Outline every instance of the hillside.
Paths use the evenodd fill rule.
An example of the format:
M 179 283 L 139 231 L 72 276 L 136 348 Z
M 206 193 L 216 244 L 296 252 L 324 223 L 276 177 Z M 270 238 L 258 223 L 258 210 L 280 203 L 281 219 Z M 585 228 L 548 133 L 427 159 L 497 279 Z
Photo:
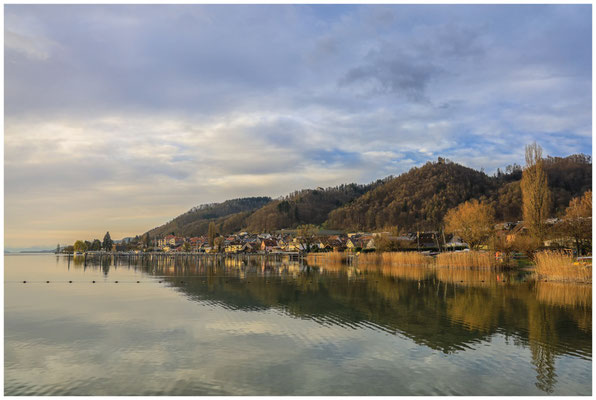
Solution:
M 246 229 L 250 232 L 259 232 L 272 231 L 287 228 L 293 228 L 303 224 L 309 224 L 320 225 L 328 218 L 328 214 L 333 210 L 354 200 L 373 188 L 384 182 L 380 180 L 369 185 L 350 184 L 327 188 L 309 189 L 295 192 L 283 198 L 275 200 L 256 211 L 247 218 Z
M 479 171 L 439 158 L 437 162 L 430 162 L 390 180 L 344 207 L 339 208 L 330 213 L 326 227 L 333 229 L 362 229 L 371 230 L 394 226 L 407 230 L 434 229 L 440 225 L 447 210 L 465 201 L 474 198 L 486 201 L 494 206 L 497 220 L 502 221 L 516 221 L 522 219 L 520 182 L 522 174 L 520 166 L 509 166 L 505 173 L 499 172 L 494 176 L 489 176 Z M 552 215 L 560 215 L 572 198 L 591 188 L 592 176 L 591 157 L 583 155 L 574 155 L 566 157 L 546 157 L 545 167 L 553 197 Z
M 169 234 L 173 234 L 183 236 L 194 236 L 206 234 L 211 221 L 215 222 L 218 227 L 220 232 L 225 233 L 235 232 L 241 229 L 245 224 L 246 219 L 254 210 L 258 209 L 271 202 L 271 197 L 250 197 L 228 200 L 222 203 L 205 204 L 194 208 L 170 221 L 165 224 L 153 229 L 148 232 L 151 237 L 161 237 Z
M 474 198 L 490 203 L 494 207 L 497 221 L 517 221 L 522 219 L 520 182 L 523 170 L 519 165 L 508 166 L 503 173 L 500 169 L 494 176 L 440 158 L 435 162 L 429 162 L 420 168 L 416 167 L 397 177 L 389 177 L 367 185 L 350 184 L 333 187 L 301 190 L 275 200 L 268 197 L 258 197 L 229 200 L 225 202 L 196 207 L 165 224 L 148 232 L 151 237 L 160 237 L 172 233 L 183 236 L 205 235 L 210 222 L 214 221 L 220 233 L 225 234 L 246 230 L 250 232 L 269 232 L 285 228 L 293 228 L 302 224 L 324 225 L 327 229 L 356 230 L 376 230 L 396 226 L 401 230 L 416 230 L 435 229 L 440 225 L 447 211 L 465 201 Z M 592 187 L 592 170 L 591 157 L 584 155 L 573 155 L 566 157 L 546 157 L 545 167 L 553 197 L 552 216 L 560 215 L 573 197 L 580 195 Z
M 430 162 L 419 168 L 413 168 L 408 172 L 401 175 L 370 191 L 352 203 L 330 213 L 326 226 L 332 229 L 362 229 L 369 230 L 380 229 L 384 227 L 396 226 L 400 228 L 431 229 L 440 224 L 447 210 L 471 198 L 478 198 L 496 189 L 495 183 L 490 177 L 483 173 L 439 158 L 439 162 Z

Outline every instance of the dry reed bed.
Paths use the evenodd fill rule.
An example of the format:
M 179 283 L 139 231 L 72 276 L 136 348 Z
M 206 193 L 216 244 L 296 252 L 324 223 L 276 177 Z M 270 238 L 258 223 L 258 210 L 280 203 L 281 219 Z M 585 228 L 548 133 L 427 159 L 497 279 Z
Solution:
M 360 253 L 356 258 L 358 265 L 375 264 L 373 265 L 392 264 L 406 266 L 421 266 L 434 267 L 432 266 L 459 268 L 496 268 L 504 265 L 496 259 L 494 253 L 475 251 L 467 252 L 441 253 L 435 258 L 416 252 L 404 252 Z M 327 253 L 309 253 L 306 261 L 310 264 L 318 264 L 322 263 L 329 264 L 335 263 L 340 264 L 346 263 L 348 259 L 348 254 L 340 252 L 331 252 Z
M 381 253 L 363 253 L 358 256 L 358 264 L 395 264 L 411 266 L 433 266 L 434 262 L 433 258 L 416 252 L 385 252 Z
M 425 266 L 416 267 L 383 263 L 379 264 L 365 263 L 363 264 L 359 264 L 357 268 L 359 271 L 374 272 L 381 274 L 382 276 L 386 276 L 398 278 L 403 278 L 417 280 L 423 280 L 431 277 L 434 270 Z
M 543 251 L 538 252 L 534 255 L 535 267 L 536 272 L 540 278 L 544 279 L 562 281 L 580 282 L 591 283 L 592 279 L 592 268 L 591 264 L 587 264 L 575 262 L 572 256 L 562 252 L 556 251 Z
M 437 266 L 442 267 L 469 268 L 493 268 L 501 266 L 493 253 L 476 251 L 470 251 L 468 252 L 448 252 L 437 255 L 436 260 Z

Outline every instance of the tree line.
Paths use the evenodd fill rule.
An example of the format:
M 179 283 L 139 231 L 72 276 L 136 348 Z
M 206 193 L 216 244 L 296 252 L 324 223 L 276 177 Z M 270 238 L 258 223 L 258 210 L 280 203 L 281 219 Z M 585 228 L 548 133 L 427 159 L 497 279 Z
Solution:
M 94 239 L 93 241 L 81 240 L 76 240 L 72 246 L 67 246 L 63 249 L 60 249 L 60 245 L 57 246 L 57 252 L 66 252 L 70 253 L 75 252 L 98 251 L 112 251 L 113 245 L 114 243 L 108 231 L 101 242 L 99 239 Z

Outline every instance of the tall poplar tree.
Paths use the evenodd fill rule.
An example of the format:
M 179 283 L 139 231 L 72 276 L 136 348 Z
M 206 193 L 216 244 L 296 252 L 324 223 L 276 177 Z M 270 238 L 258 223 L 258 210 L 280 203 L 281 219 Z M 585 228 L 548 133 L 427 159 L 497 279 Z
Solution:
M 213 248 L 216 235 L 216 227 L 214 222 L 210 222 L 208 229 L 208 240 L 209 246 Z
M 546 236 L 546 220 L 549 216 L 551 205 L 551 193 L 548 184 L 547 176 L 543 166 L 542 149 L 535 141 L 533 144 L 526 146 L 526 165 L 523 171 L 521 183 L 523 216 L 525 224 L 529 231 L 530 235 L 538 239 L 542 242 Z

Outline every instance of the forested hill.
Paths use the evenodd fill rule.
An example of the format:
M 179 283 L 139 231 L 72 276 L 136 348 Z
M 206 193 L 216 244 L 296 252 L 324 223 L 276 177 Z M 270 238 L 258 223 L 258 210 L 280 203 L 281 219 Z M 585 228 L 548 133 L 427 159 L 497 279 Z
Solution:
M 333 229 L 361 229 L 370 230 L 393 226 L 404 228 L 430 229 L 439 224 L 448 210 L 471 198 L 477 198 L 492 191 L 496 188 L 496 182 L 488 176 L 482 172 L 440 159 L 434 163 L 430 162 L 419 168 L 413 168 L 408 172 L 401 175 L 370 191 L 352 203 L 330 213 L 327 226 Z
M 361 196 L 370 190 L 384 183 L 383 179 L 368 185 L 349 184 L 326 188 L 309 189 L 295 192 L 283 198 L 275 200 L 253 213 L 247 220 L 247 231 L 252 232 L 269 232 L 285 228 L 294 228 L 303 224 L 310 224 L 319 225 L 326 221 L 331 211 L 348 203 Z
M 520 182 L 522 174 L 521 166 L 508 166 L 504 173 L 500 171 L 494 176 L 489 176 L 482 172 L 439 158 L 437 162 L 430 162 L 419 168 L 414 168 L 367 193 L 353 202 L 330 213 L 326 226 L 332 229 L 362 229 L 371 230 L 397 226 L 401 230 L 414 230 L 435 229 L 440 225 L 447 210 L 465 201 L 474 198 L 491 203 L 495 209 L 497 221 L 516 221 L 522 219 Z M 553 197 L 553 215 L 559 215 L 568 204 L 570 199 L 591 188 L 592 178 L 591 157 L 583 155 L 573 155 L 564 158 L 550 157 L 545 158 L 545 167 Z
M 304 224 L 324 225 L 327 229 L 354 230 L 376 230 L 390 227 L 405 231 L 435 229 L 441 224 L 447 211 L 463 202 L 473 198 L 488 202 L 494 207 L 497 221 L 517 221 L 522 219 L 520 182 L 523 170 L 519 165 L 508 166 L 503 173 L 500 169 L 494 176 L 440 158 L 435 162 L 429 162 L 421 167 L 416 167 L 397 177 L 389 177 L 367 185 L 349 184 L 335 187 L 301 190 L 275 200 L 268 197 L 258 197 L 229 200 L 225 202 L 197 207 L 161 226 L 148 231 L 151 237 L 162 237 L 171 233 L 182 236 L 193 236 L 206 234 L 210 222 L 215 222 L 219 233 L 225 234 L 246 230 L 250 232 L 270 232 L 285 228 L 292 228 Z M 592 187 L 592 170 L 591 157 L 584 155 L 573 155 L 566 157 L 547 157 L 544 163 L 553 197 L 552 216 L 561 215 L 571 199 L 582 194 Z
M 206 234 L 211 221 L 215 222 L 221 232 L 234 232 L 243 228 L 247 217 L 255 210 L 260 208 L 272 201 L 271 197 L 249 197 L 229 200 L 221 203 L 207 204 L 195 207 L 163 225 L 153 229 L 148 232 L 151 237 L 161 237 L 171 234 L 182 236 L 193 236 Z

